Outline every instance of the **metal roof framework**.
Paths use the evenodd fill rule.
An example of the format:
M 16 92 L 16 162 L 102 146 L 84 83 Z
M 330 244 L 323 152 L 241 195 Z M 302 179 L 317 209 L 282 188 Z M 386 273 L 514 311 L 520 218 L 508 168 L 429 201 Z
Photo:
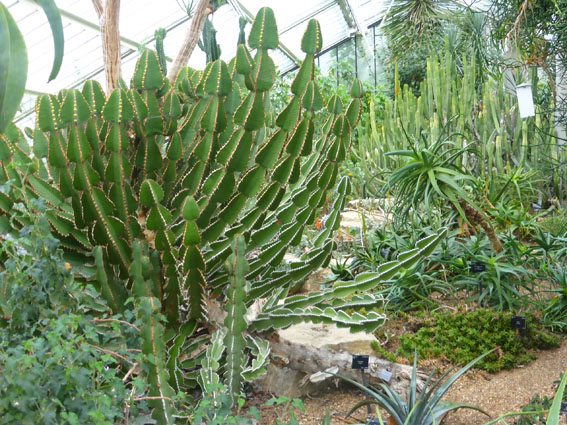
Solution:
M 323 36 L 323 51 L 327 51 L 355 36 L 361 40 L 367 63 L 371 65 L 373 54 L 369 40 L 369 28 L 378 21 L 382 12 L 384 0 L 292 0 L 280 1 L 248 0 L 229 0 L 212 15 L 212 21 L 217 31 L 217 41 L 221 48 L 221 58 L 228 61 L 234 56 L 239 29 L 237 20 L 243 15 L 250 23 L 261 7 L 268 6 L 274 9 L 280 36 L 280 46 L 271 56 L 282 75 L 296 68 L 303 55 L 300 49 L 301 38 L 309 20 L 315 18 L 320 22 Z M 44 14 L 34 0 L 8 0 L 5 4 L 17 22 L 27 44 L 29 64 L 26 91 L 17 121 L 27 122 L 33 113 L 36 95 L 47 93 L 55 93 L 64 88 L 80 87 L 85 80 L 93 79 L 104 83 L 104 66 L 99 21 L 91 0 L 55 0 L 62 17 L 65 39 L 65 51 L 61 71 L 55 80 L 47 82 L 53 58 L 53 43 L 48 22 Z M 190 23 L 190 17 L 180 6 L 178 0 L 121 0 L 120 31 L 122 65 L 122 75 L 127 82 L 130 78 L 140 52 L 147 47 L 153 48 L 154 30 L 165 27 L 167 33 L 164 43 L 166 58 L 169 62 L 176 56 Z M 205 54 L 197 47 L 187 64 L 197 69 L 203 69 L 206 62 Z

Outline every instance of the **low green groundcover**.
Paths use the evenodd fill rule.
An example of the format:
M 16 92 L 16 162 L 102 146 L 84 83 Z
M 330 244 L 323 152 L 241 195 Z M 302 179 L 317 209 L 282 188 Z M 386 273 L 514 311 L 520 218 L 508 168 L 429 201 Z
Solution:
M 511 318 L 514 314 L 507 312 L 497 312 L 482 309 L 472 313 L 434 313 L 424 321 L 423 325 L 416 333 L 401 336 L 398 351 L 398 355 L 412 359 L 416 348 L 420 358 L 424 359 L 444 357 L 453 363 L 463 365 L 491 349 L 498 348 L 495 352 L 481 361 L 476 367 L 491 372 L 512 368 L 520 364 L 524 364 L 536 358 L 536 355 L 527 350 L 532 349 L 547 349 L 558 347 L 561 342 L 558 337 L 545 332 L 532 315 L 526 314 L 527 324 L 526 336 L 522 338 L 516 330 L 511 329 Z

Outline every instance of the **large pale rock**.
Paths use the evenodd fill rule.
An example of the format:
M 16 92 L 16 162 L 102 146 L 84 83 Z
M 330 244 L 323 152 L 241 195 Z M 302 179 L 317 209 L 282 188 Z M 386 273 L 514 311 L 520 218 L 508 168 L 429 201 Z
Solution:
M 316 324 L 310 323 L 300 323 L 289 327 L 289 328 L 278 331 L 280 342 L 293 344 L 308 345 L 318 349 L 323 348 L 339 352 L 346 351 L 352 354 L 372 354 L 371 342 L 377 340 L 373 335 L 362 332 L 351 333 L 347 328 L 339 328 L 334 325 L 328 325 L 320 323 Z
M 279 344 L 272 342 L 273 351 L 272 362 L 267 368 L 267 374 L 254 382 L 260 389 L 277 395 L 293 398 L 299 397 L 337 383 L 334 379 L 328 380 L 325 384 L 318 383 L 316 384 L 309 382 L 309 374 L 304 370 L 299 370 L 288 363 L 291 359 L 286 355 L 279 355 L 278 346 L 306 348 L 309 350 L 342 353 L 349 356 L 351 355 L 346 353 L 359 354 L 372 354 L 371 342 L 375 340 L 373 336 L 364 332 L 350 333 L 348 329 L 338 328 L 334 325 L 306 323 L 301 323 L 277 332 Z
M 271 356 L 272 361 L 268 368 L 268 373 L 255 382 L 260 389 L 274 394 L 293 398 L 321 390 L 342 381 L 325 372 L 338 373 L 351 379 L 360 380 L 359 370 L 352 370 L 352 354 L 369 354 L 369 368 L 365 371 L 371 383 L 386 382 L 401 395 L 407 396 L 411 376 L 412 366 L 390 362 L 373 356 L 370 344 L 374 340 L 374 336 L 363 333 L 351 333 L 347 330 L 330 325 L 303 323 L 278 331 L 270 338 Z M 417 380 L 418 390 L 422 387 L 427 376 L 418 371 Z
M 364 215 L 364 219 L 366 224 L 366 228 L 374 227 L 389 220 L 389 216 L 382 212 L 376 211 L 354 210 L 346 210 L 341 213 L 341 218 L 339 234 L 347 239 L 345 235 L 349 235 L 351 231 L 356 229 L 360 231 L 363 229 L 362 220 L 363 220 L 362 215 Z

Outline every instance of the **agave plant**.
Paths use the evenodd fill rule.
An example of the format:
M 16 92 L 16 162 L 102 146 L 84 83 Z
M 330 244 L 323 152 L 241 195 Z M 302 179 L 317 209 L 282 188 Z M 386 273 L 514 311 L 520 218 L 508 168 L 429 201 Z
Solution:
M 344 311 L 381 304 L 381 297 L 370 294 L 354 295 L 356 291 L 372 288 L 433 250 L 445 232 L 431 235 L 373 273 L 324 291 L 292 297 L 288 291 L 313 270 L 328 263 L 334 244 L 331 233 L 339 227 L 340 213 L 350 189 L 349 178 L 338 178 L 339 163 L 345 158 L 360 111 L 361 83 L 353 82 L 351 103 L 345 107 L 336 95 L 327 103 L 327 123 L 316 132 L 313 115 L 324 107 L 314 76 L 314 55 L 322 49 L 321 28 L 316 20 L 309 21 L 301 45 L 306 56 L 291 87 L 292 98 L 277 118 L 270 109 L 269 90 L 275 79 L 275 65 L 267 52 L 278 47 L 277 27 L 272 9 L 261 8 L 251 28 L 247 47 L 257 50 L 253 58 L 245 44 L 239 44 L 236 57 L 229 64 L 217 59 L 200 72 L 186 67 L 171 86 L 166 79 L 157 55 L 148 49 L 140 55 L 129 89 L 124 85 L 106 96 L 98 82 L 88 81 L 81 90 L 73 89 L 38 97 L 36 108 L 37 124 L 27 135 L 33 138 L 33 148 L 13 124 L 0 141 L 0 219 L 0 223 L 14 231 L 26 224 L 9 218 L 19 202 L 41 197 L 47 201 L 46 217 L 79 278 L 94 284 L 115 314 L 120 314 L 133 298 L 141 322 L 142 350 L 150 404 L 158 424 L 173 423 L 176 411 L 171 402 L 175 395 L 206 381 L 197 371 L 201 361 L 208 362 L 206 350 L 212 336 L 222 334 L 224 356 L 217 362 L 231 394 L 238 393 L 244 381 L 256 378 L 268 359 L 269 346 L 261 334 L 302 321 L 322 322 L 372 332 L 385 320 L 381 314 L 348 314 Z M 278 268 L 288 248 L 299 243 L 305 228 L 313 223 L 333 190 L 334 201 L 311 251 L 283 270 Z M 261 297 L 265 302 L 257 315 L 246 317 L 247 309 Z
M 475 179 L 460 166 L 458 160 L 467 152 L 471 150 L 470 146 L 462 148 L 458 146 L 447 137 L 440 135 L 431 145 L 422 134 L 422 142 L 410 143 L 411 149 L 391 152 L 385 155 L 406 157 L 406 163 L 392 173 L 383 190 L 395 190 L 397 210 L 402 212 L 404 218 L 411 207 L 417 208 L 423 203 L 426 213 L 430 215 L 439 210 L 443 202 L 449 203 L 459 214 L 463 218 L 473 225 L 480 225 L 487 235 L 495 251 L 499 253 L 503 251 L 502 244 L 482 209 L 467 192 L 465 188 L 465 183 L 474 183 Z
M 473 360 L 453 375 L 444 381 L 454 368 L 445 373 L 435 384 L 431 384 L 435 370 L 431 373 L 418 394 L 417 381 L 417 353 L 415 354 L 407 401 L 401 395 L 385 384 L 381 383 L 378 388 L 363 385 L 351 379 L 336 375 L 366 392 L 372 399 L 362 401 L 356 404 L 348 413 L 346 417 L 350 416 L 354 411 L 363 406 L 375 404 L 385 409 L 398 425 L 432 425 L 449 412 L 462 408 L 477 410 L 489 416 L 485 411 L 478 407 L 463 403 L 455 403 L 442 401 L 441 399 L 454 383 L 465 373 L 478 362 L 493 351 L 493 349 Z

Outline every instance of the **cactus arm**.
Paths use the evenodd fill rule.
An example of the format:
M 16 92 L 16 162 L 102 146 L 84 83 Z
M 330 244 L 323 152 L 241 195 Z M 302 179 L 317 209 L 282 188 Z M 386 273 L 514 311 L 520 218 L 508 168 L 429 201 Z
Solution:
M 230 390 L 230 394 L 240 393 L 243 380 L 241 372 L 244 368 L 246 361 L 244 350 L 246 346 L 246 342 L 243 334 L 247 328 L 247 324 L 245 318 L 246 310 L 245 301 L 246 293 L 245 289 L 246 281 L 245 277 L 248 269 L 248 264 L 245 257 L 246 247 L 243 235 L 238 235 L 232 247 L 233 254 L 229 258 L 226 265 L 229 276 L 229 285 L 227 289 L 227 302 L 226 307 L 227 315 L 224 322 L 227 331 L 224 341 L 227 355 L 225 379 Z

